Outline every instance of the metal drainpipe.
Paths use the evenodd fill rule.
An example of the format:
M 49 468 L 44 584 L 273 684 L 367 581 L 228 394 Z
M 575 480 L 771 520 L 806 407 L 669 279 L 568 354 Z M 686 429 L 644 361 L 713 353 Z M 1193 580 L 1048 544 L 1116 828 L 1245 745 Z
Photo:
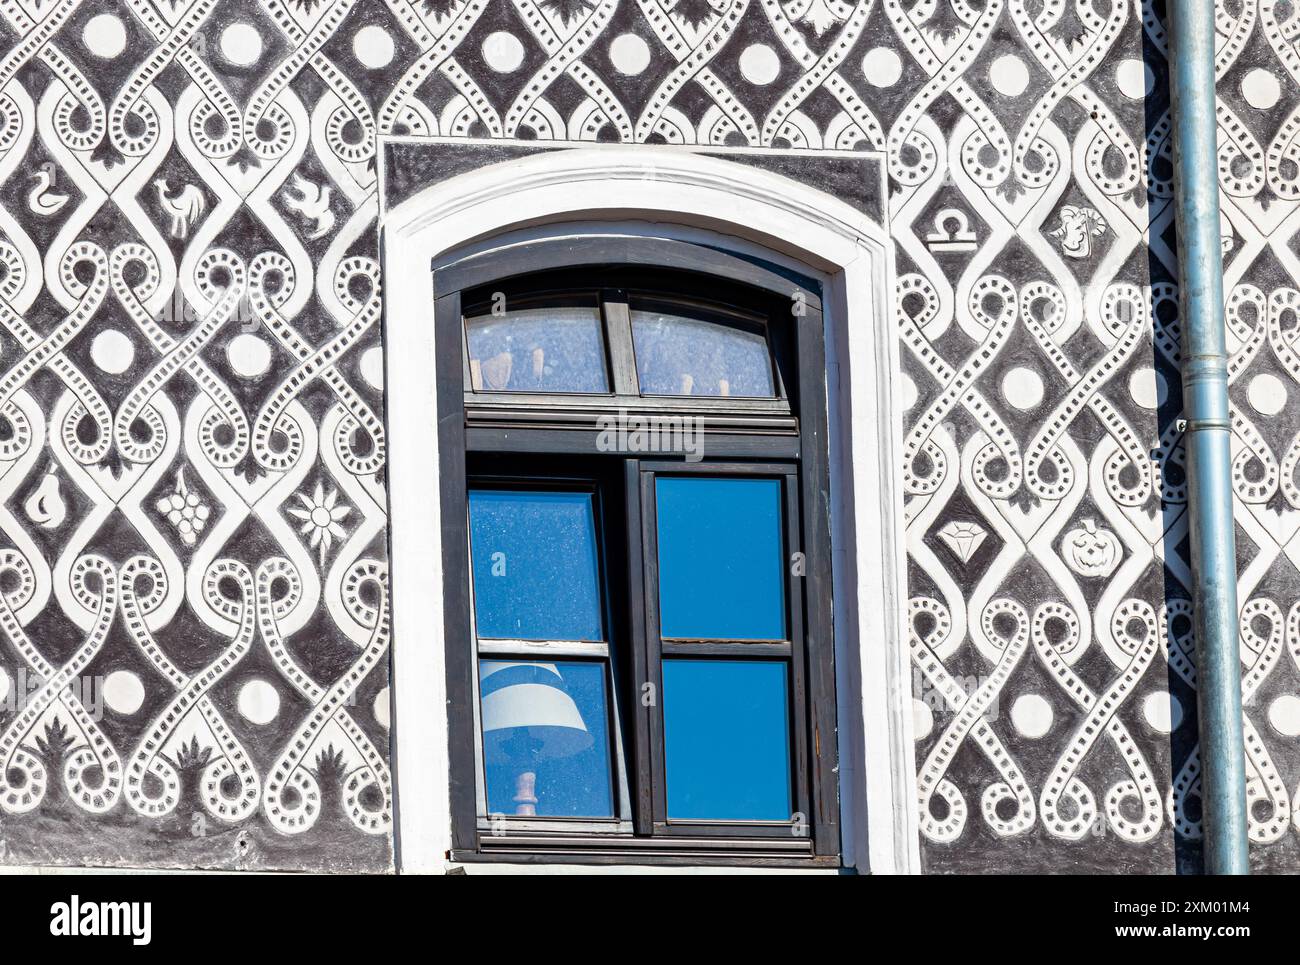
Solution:
M 1176 218 L 1180 264 L 1181 318 L 1184 327 L 1182 370 L 1189 490 L 1190 536 L 1197 665 L 1205 872 L 1214 875 L 1249 874 L 1234 532 L 1230 470 L 1231 429 L 1228 402 L 1216 129 L 1214 0 L 1171 0 L 1169 6 Z

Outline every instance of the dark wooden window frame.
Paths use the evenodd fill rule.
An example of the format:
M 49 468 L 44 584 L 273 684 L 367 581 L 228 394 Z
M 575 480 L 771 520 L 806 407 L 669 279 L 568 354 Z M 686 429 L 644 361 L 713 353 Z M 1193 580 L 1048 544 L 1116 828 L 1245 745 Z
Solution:
M 814 282 L 776 266 L 694 243 L 655 239 L 552 239 L 457 260 L 434 271 L 436 371 L 441 507 L 453 861 L 480 861 L 838 866 L 840 843 L 831 575 L 825 352 L 820 290 Z M 626 622 L 634 639 L 624 644 L 636 686 L 658 680 L 657 616 L 648 588 L 658 584 L 644 491 L 658 474 L 768 475 L 783 479 L 788 549 L 803 554 L 803 577 L 787 576 L 792 676 L 795 786 L 793 798 L 807 822 L 802 832 L 785 821 L 767 828 L 745 823 L 666 821 L 663 808 L 663 781 L 651 779 L 654 768 L 662 768 L 662 732 L 658 709 L 630 705 L 611 692 L 611 713 L 623 713 L 633 832 L 602 830 L 591 822 L 531 821 L 525 827 L 485 829 L 478 794 L 477 673 L 472 623 L 467 504 L 469 484 L 467 455 L 532 454 L 520 462 L 597 454 L 597 419 L 619 409 L 635 415 L 688 413 L 705 419 L 706 461 L 692 464 L 657 453 L 650 459 L 619 453 L 625 478 Z M 558 395 L 469 391 L 463 302 L 484 286 L 508 286 L 523 276 L 577 271 L 594 279 L 581 287 L 600 290 L 640 269 L 671 287 L 668 296 L 725 289 L 783 301 L 790 309 L 788 330 L 769 333 L 778 368 L 778 399 L 632 395 L 617 367 L 618 347 L 609 348 L 612 392 L 604 395 Z M 476 479 L 528 480 L 531 470 L 475 474 Z M 773 648 L 776 644 L 719 644 L 718 657 L 731 647 Z

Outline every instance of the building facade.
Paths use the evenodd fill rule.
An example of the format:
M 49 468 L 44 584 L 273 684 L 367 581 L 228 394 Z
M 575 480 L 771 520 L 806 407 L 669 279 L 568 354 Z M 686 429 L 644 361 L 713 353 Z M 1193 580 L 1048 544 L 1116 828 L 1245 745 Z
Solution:
M 0 856 L 7 865 L 378 871 L 502 863 L 757 864 L 932 873 L 1195 871 L 1201 834 L 1166 33 L 1162 5 L 1138 0 L 156 0 L 0 0 L 0 808 Z M 1251 862 L 1258 872 L 1300 867 L 1300 345 L 1300 12 L 1278 0 L 1235 0 L 1217 9 L 1219 157 Z M 546 455 L 575 466 L 599 428 L 620 456 L 590 471 L 628 500 L 622 533 L 551 558 L 530 543 L 511 550 L 564 579 L 534 590 L 571 619 L 542 663 L 490 630 L 490 577 L 474 541 L 517 535 L 515 517 L 489 514 L 522 459 L 535 480 Z M 684 703 L 703 667 L 783 668 L 777 742 L 793 747 L 775 809 L 732 843 L 718 802 L 684 832 Z M 495 791 L 493 729 L 508 730 L 508 688 L 568 689 L 544 725 L 605 747 L 604 800 L 565 811 L 607 823 L 549 824 L 517 774 Z M 689 505 L 715 522 L 776 479 L 776 543 L 800 558 L 773 576 L 691 569 L 700 547 L 672 529 L 669 487 L 690 475 L 692 418 L 722 494 Z M 494 285 L 526 313 L 582 287 L 600 384 L 541 384 L 572 361 L 578 340 L 520 355 L 491 341 Z M 695 335 L 731 339 L 725 375 L 650 366 L 637 318 L 656 312 L 663 332 L 686 302 Z M 674 613 L 674 579 L 742 604 L 755 621 L 776 598 L 775 627 L 704 629 L 707 598 Z M 591 631 L 582 628 L 575 555 L 599 560 Z M 730 710 L 753 741 L 766 721 L 757 697 Z M 758 788 L 768 768 L 757 751 L 729 780 Z M 738 522 L 722 558 L 762 558 Z M 598 670 L 595 726 L 574 666 Z M 716 709 L 742 678 L 696 681 Z M 669 445 L 627 439 L 654 426 L 679 434 Z M 720 320 L 719 291 L 756 323 Z M 686 657 L 687 638 L 710 641 L 713 664 Z M 558 269 L 606 273 L 553 285 Z M 519 589 L 499 604 L 521 626 Z M 553 393 L 608 398 L 543 406 Z M 533 758 L 568 753 L 548 737 Z

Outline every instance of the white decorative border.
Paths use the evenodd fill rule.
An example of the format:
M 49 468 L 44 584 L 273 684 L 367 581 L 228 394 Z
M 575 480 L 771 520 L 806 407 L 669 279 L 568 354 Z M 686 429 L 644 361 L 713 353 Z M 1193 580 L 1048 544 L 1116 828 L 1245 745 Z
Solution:
M 582 146 L 491 165 L 431 186 L 381 215 L 386 302 L 385 343 L 392 549 L 394 734 L 399 866 L 404 872 L 440 872 L 446 869 L 450 822 L 438 481 L 432 264 L 453 250 L 519 229 L 576 222 L 651 222 L 668 237 L 705 230 L 794 260 L 825 278 L 836 643 L 840 723 L 840 775 L 845 865 L 880 873 L 914 873 L 920 871 L 906 619 L 898 344 L 892 318 L 892 248 L 887 232 L 850 206 L 820 191 L 764 170 L 671 146 Z

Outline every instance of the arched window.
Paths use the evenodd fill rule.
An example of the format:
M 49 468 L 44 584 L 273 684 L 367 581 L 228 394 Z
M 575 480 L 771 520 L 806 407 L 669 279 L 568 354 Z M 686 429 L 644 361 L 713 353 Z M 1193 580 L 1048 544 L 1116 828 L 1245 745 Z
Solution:
M 438 434 L 454 859 L 838 864 L 840 848 L 831 598 L 826 383 L 820 291 L 812 281 L 770 264 L 687 242 L 606 237 L 539 241 L 459 259 L 435 270 Z
M 602 267 L 589 269 L 541 272 L 514 278 L 467 293 L 464 302 L 470 389 L 476 392 L 613 395 L 626 405 L 644 397 L 715 397 L 721 399 L 784 399 L 772 338 L 785 335 L 784 326 L 771 324 L 772 296 L 745 286 L 723 285 L 692 272 Z

